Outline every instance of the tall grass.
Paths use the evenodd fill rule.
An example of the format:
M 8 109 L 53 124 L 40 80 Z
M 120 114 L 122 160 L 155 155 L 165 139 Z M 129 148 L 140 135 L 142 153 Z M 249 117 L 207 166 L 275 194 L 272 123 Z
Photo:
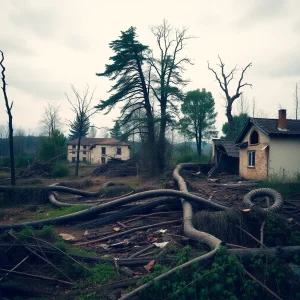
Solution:
M 260 183 L 260 187 L 265 188 L 272 188 L 276 190 L 281 193 L 284 197 L 300 193 L 300 173 L 292 174 L 291 174 L 287 172 L 283 169 L 282 168 L 279 172 L 270 174 L 268 180 L 261 181 Z

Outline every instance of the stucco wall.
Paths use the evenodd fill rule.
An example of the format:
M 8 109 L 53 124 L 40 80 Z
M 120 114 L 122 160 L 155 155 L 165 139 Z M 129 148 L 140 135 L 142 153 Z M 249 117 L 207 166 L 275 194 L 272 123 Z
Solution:
M 266 179 L 268 176 L 268 155 L 269 149 L 264 147 L 270 144 L 270 138 L 257 128 L 253 125 L 244 138 L 242 142 L 248 142 L 248 148 L 241 148 L 239 154 L 240 152 L 239 174 L 243 177 L 249 179 Z M 258 132 L 259 138 L 259 143 L 255 145 L 250 145 L 250 136 L 254 128 Z M 255 151 L 255 167 L 248 167 L 248 151 Z
M 123 160 L 126 160 L 130 158 L 130 150 L 128 146 L 121 146 L 101 145 L 97 145 L 89 151 L 89 146 L 87 146 L 85 150 L 84 148 L 85 147 L 81 145 L 80 149 L 80 153 L 79 160 L 83 162 L 83 158 L 86 158 L 86 161 L 95 164 L 101 164 L 101 157 L 105 157 L 105 163 L 110 157 L 119 158 Z M 77 144 L 75 149 L 71 147 L 73 146 L 72 145 L 68 145 L 68 161 L 72 162 L 72 157 L 76 157 L 77 153 L 76 152 Z M 106 155 L 102 155 L 102 149 L 101 151 L 102 146 L 106 148 Z M 121 147 L 121 155 L 117 155 L 117 147 Z
M 296 138 L 272 138 L 270 144 L 270 156 L 269 173 L 270 175 L 275 174 L 282 176 L 286 175 L 290 177 L 296 175 L 294 174 L 300 173 L 300 137 Z
M 87 145 L 85 150 L 83 145 L 81 145 L 80 148 L 79 160 L 82 161 L 84 157 L 85 157 L 88 162 L 89 160 L 90 154 L 89 145 L 88 147 Z M 71 146 L 73 145 L 68 145 L 68 153 L 67 157 L 68 161 L 72 162 L 72 157 L 75 157 L 76 160 L 77 154 L 77 144 L 75 149 Z M 85 151 L 85 155 L 84 153 Z
M 117 146 L 110 146 L 102 145 L 97 145 L 96 147 L 92 149 L 91 154 L 91 163 L 93 163 L 97 164 L 101 163 L 101 157 L 105 157 L 106 158 L 106 162 L 110 157 L 118 158 L 124 160 L 126 160 L 130 158 L 130 150 L 128 146 L 118 146 L 119 147 L 121 147 L 121 155 L 117 155 L 117 150 Z M 102 151 L 101 148 L 104 147 L 106 148 L 106 155 L 101 155 Z

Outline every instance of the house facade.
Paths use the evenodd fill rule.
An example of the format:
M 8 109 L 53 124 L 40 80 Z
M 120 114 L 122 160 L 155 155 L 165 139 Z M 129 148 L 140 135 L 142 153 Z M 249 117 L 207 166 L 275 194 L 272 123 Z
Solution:
M 236 141 L 239 151 L 239 175 L 248 179 L 266 179 L 275 174 L 280 176 L 293 177 L 300 173 L 300 120 L 294 120 L 286 119 L 286 110 L 280 109 L 278 119 L 250 118 L 249 119 Z
M 83 162 L 88 162 L 94 164 L 103 164 L 107 162 L 110 158 L 114 158 L 122 160 L 128 160 L 130 157 L 130 145 L 127 143 L 118 140 L 114 138 L 82 138 L 80 148 L 79 160 Z M 68 143 L 67 152 L 68 150 L 67 157 L 69 162 L 76 162 L 77 152 L 77 147 L 78 139 L 74 139 Z

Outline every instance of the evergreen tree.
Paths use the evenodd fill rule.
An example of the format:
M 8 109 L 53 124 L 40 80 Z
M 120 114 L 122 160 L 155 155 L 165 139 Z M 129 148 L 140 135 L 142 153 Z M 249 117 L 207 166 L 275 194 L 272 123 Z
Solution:
M 179 122 L 181 131 L 189 137 L 196 140 L 198 157 L 200 158 L 201 154 L 203 140 L 209 140 L 212 136 L 216 136 L 217 132 L 215 126 L 214 126 L 217 113 L 215 113 L 215 103 L 211 93 L 206 91 L 205 89 L 200 90 L 198 89 L 193 91 L 189 91 L 186 95 L 181 106 L 181 109 L 184 116 Z
M 90 122 L 88 117 L 87 117 L 85 113 L 81 114 L 83 115 L 76 115 L 75 119 L 70 125 L 70 130 L 69 139 L 72 140 L 73 140 L 80 137 L 85 137 L 88 135 L 90 126 Z
M 136 123 L 139 122 L 139 127 L 143 126 L 144 131 L 147 135 L 147 146 L 149 157 L 151 158 L 150 165 L 152 173 L 156 165 L 155 152 L 155 140 L 154 117 L 149 95 L 150 89 L 150 71 L 145 68 L 146 59 L 146 55 L 149 51 L 148 46 L 141 44 L 137 39 L 136 28 L 130 27 L 127 31 L 121 32 L 119 39 L 111 42 L 110 47 L 114 52 L 114 56 L 110 57 L 111 64 L 107 64 L 104 72 L 95 74 L 98 76 L 105 76 L 116 82 L 111 89 L 112 95 L 106 100 L 101 102 L 97 107 L 101 110 L 107 110 L 107 113 L 119 103 L 122 103 L 121 112 L 121 120 L 120 127 L 124 124 L 129 125 L 132 132 L 136 129 Z M 143 111 L 145 117 L 136 120 L 136 113 L 140 111 Z M 146 72 L 148 72 L 146 77 Z

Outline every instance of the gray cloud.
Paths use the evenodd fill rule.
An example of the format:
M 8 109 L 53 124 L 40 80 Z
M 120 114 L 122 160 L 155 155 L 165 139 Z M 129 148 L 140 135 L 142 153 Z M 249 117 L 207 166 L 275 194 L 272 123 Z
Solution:
M 63 83 L 53 80 L 51 75 L 47 70 L 43 70 L 35 69 L 28 67 L 14 67 L 10 66 L 9 69 L 7 67 L 7 83 L 12 87 L 18 89 L 34 96 L 38 99 L 58 100 L 64 98 L 64 91 L 66 87 Z
M 27 42 L 25 40 L 8 37 L 1 37 L 0 47 L 4 53 L 11 53 L 19 55 L 35 55 L 36 53 L 34 50 L 29 47 Z
M 249 9 L 240 21 L 240 25 L 244 25 L 245 26 L 249 25 L 253 23 L 269 20 L 276 17 L 284 14 L 285 13 L 287 1 L 279 0 L 253 0 L 252 3 L 254 3 L 253 7 Z
M 19 1 L 17 0 L 12 2 L 14 8 L 9 17 L 10 21 L 16 26 L 31 32 L 36 35 L 40 37 L 52 37 L 56 35 L 55 29 L 59 29 L 59 23 L 60 19 L 56 13 L 54 9 L 49 8 L 33 7 L 28 0 L 23 0 Z
M 256 73 L 264 76 L 277 77 L 289 77 L 300 76 L 300 59 L 299 55 L 297 51 L 293 51 L 293 52 L 283 54 L 278 56 L 274 59 L 258 65 L 256 69 Z

